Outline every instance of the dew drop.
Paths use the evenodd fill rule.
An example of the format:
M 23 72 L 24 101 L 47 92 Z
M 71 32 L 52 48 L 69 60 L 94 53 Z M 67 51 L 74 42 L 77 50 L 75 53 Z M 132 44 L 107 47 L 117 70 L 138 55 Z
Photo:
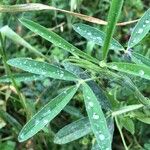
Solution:
M 143 32 L 143 29 L 139 29 L 138 32 L 139 34 Z
M 39 124 L 39 122 L 41 121 L 37 120 L 35 121 L 35 125 Z
M 94 106 L 93 102 L 89 102 L 88 104 L 91 108 L 92 107 Z
M 150 21 L 148 20 L 146 20 L 145 22 L 147 25 Z
M 117 66 L 113 65 L 112 68 L 113 69 L 115 70 L 118 69 Z
M 80 27 L 78 25 L 77 30 L 80 30 Z
M 105 138 L 106 137 L 102 134 L 99 135 L 100 140 L 104 140 Z
M 144 75 L 144 71 L 142 70 L 140 70 L 139 73 L 140 76 L 143 76 Z
M 91 36 L 92 35 L 91 32 L 88 32 L 87 35 Z
M 99 114 L 98 116 L 95 112 L 93 115 L 93 119 L 97 119 L 95 120 L 99 119 Z
M 49 121 L 45 119 L 43 122 L 45 123 L 43 124 L 47 124 Z
M 90 99 L 89 95 L 88 97 L 87 95 L 87 99 Z

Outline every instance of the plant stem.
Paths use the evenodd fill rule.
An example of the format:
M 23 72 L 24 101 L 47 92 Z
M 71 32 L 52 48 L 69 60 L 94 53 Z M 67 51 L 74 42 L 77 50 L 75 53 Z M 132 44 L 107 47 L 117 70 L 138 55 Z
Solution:
M 118 20 L 123 4 L 124 0 L 112 0 L 111 5 L 108 16 L 108 23 L 106 31 L 106 36 L 104 41 L 104 45 L 102 49 L 103 55 L 103 60 L 106 61 L 109 49 L 109 46 L 114 32 L 116 24 Z
M 27 105 L 24 97 L 20 92 L 14 79 L 11 72 L 10 68 L 7 63 L 7 57 L 5 51 L 5 46 L 3 38 L 1 34 L 0 35 L 0 41 L 1 43 L 0 54 L 2 57 L 2 58 L 4 65 L 6 73 L 9 77 L 11 79 L 12 83 L 15 88 L 17 93 L 20 100 L 20 102 L 25 110 L 26 110 L 27 117 L 29 120 L 29 116 L 30 116 L 28 111 L 27 110 Z
M 126 144 L 123 134 L 118 121 L 117 117 L 115 117 L 115 119 L 116 125 L 118 129 L 123 143 L 125 150 L 129 150 Z

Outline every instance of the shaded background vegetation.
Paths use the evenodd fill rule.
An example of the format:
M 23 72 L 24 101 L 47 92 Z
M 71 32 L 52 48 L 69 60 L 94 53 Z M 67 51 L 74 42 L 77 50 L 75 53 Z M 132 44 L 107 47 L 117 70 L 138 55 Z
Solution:
M 25 125 L 25 113 L 16 99 L 18 99 L 14 87 L 8 84 L 0 84 L 0 108 L 7 112 L 9 116 L 5 116 L 1 115 L 4 120 L 0 119 L 0 150 L 27 149 L 33 148 L 38 150 L 42 149 L 63 150 L 87 150 L 91 148 L 91 143 L 92 135 L 89 135 L 74 142 L 61 146 L 57 145 L 53 143 L 53 136 L 59 129 L 77 119 L 80 115 L 75 116 L 63 111 L 57 116 L 45 130 L 37 134 L 34 138 L 23 143 L 18 143 L 17 139 L 18 129 L 16 129 L 15 124 L 8 121 L 10 116 L 15 118 L 21 125 Z M 100 47 L 89 41 L 87 41 L 72 30 L 72 24 L 79 22 L 85 22 L 72 16 L 55 11 L 40 11 L 38 12 L 12 13 L 0 13 L 0 26 L 9 25 L 13 30 L 27 41 L 38 50 L 48 57 L 52 63 L 57 64 L 69 56 L 67 52 L 66 53 L 59 48 L 55 46 L 26 29 L 19 23 L 18 18 L 24 17 L 39 23 L 44 26 L 51 29 L 62 37 L 76 46 L 99 59 L 101 59 L 101 54 Z M 47 4 L 59 8 L 73 11 L 96 17 L 101 19 L 106 20 L 110 4 L 110 0 L 25 0 L 2 0 L 0 4 L 7 5 L 12 5 L 16 4 L 29 3 L 29 2 Z M 48 101 L 59 93 L 68 84 L 58 80 L 46 79 L 42 81 L 18 83 L 19 88 L 30 104 L 29 109 L 34 113 Z M 149 125 L 138 121 L 134 119 L 135 132 L 133 136 L 129 131 L 124 129 L 123 132 L 126 140 L 128 144 L 131 144 L 131 149 L 136 150 L 141 149 L 150 150 L 150 130 Z M 150 0 L 126 0 L 122 12 L 119 22 L 130 21 L 141 17 L 145 11 L 150 7 Z M 23 57 L 31 57 L 38 60 L 43 59 L 38 57 L 25 48 L 19 45 L 14 43 L 10 40 L 6 40 L 5 47 L 8 58 Z M 126 44 L 130 36 L 132 28 L 134 24 L 118 27 L 114 36 L 120 43 L 126 47 Z M 74 113 L 86 115 L 81 94 L 79 92 L 70 103 L 70 105 L 78 109 Z M 137 52 L 145 55 L 150 48 L 150 43 L 148 42 L 150 38 L 149 34 L 141 43 L 134 48 Z M 114 150 L 119 150 L 124 149 L 122 145 L 120 136 L 116 128 L 113 143 Z M 148 83 L 146 81 L 135 79 L 139 85 L 140 90 L 148 97 L 150 88 Z M 124 92 L 121 90 L 117 96 L 120 101 L 133 100 L 133 95 L 128 93 L 128 91 Z M 110 51 L 109 59 L 114 61 L 120 59 L 120 55 Z M 1 60 L 0 62 L 0 75 L 4 75 L 5 73 L 4 67 Z M 107 90 L 113 93 L 115 88 L 109 89 L 106 82 L 100 84 L 104 85 L 104 90 L 107 86 Z M 94 24 L 86 22 L 88 24 L 103 30 L 104 26 Z M 146 113 L 150 115 L 150 111 Z M 140 86 L 142 82 L 142 86 Z

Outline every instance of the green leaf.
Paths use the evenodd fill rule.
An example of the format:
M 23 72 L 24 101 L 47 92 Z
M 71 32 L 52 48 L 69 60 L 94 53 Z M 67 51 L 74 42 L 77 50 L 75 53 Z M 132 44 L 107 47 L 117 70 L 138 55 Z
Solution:
M 145 113 L 141 111 L 137 111 L 133 113 L 133 116 L 138 120 L 144 123 L 149 124 L 150 124 L 150 115 L 149 114 L 145 114 Z M 148 112 L 149 112 L 149 111 L 148 110 Z
M 17 34 L 8 26 L 5 26 L 1 28 L 0 31 L 0 32 L 8 38 L 15 42 L 16 43 L 17 43 L 25 47 L 31 51 L 32 52 L 39 56 L 40 56 L 48 60 L 48 58 L 42 54 L 42 53 L 38 51 L 32 46 L 21 37 Z
M 63 69 L 49 64 L 49 63 L 37 61 L 27 58 L 13 58 L 15 59 L 11 59 L 6 62 L 10 65 L 18 68 L 28 72 L 41 75 L 46 77 L 50 77 L 55 79 L 59 79 L 66 80 L 74 81 L 78 79 L 76 76 L 69 72 Z
M 98 45 L 102 46 L 104 45 L 105 33 L 95 28 L 85 24 L 79 23 L 78 24 L 74 24 L 73 27 L 75 31 L 88 40 L 93 42 L 97 44 Z M 115 39 L 111 39 L 113 40 L 111 41 L 109 49 L 118 50 L 124 50 L 123 46 L 117 41 Z
M 84 84 L 83 82 L 82 87 L 84 98 L 85 104 L 88 116 L 90 121 L 91 127 L 98 143 L 101 149 L 102 150 L 111 150 L 111 135 L 110 135 L 106 120 L 105 116 L 104 115 L 100 105 L 95 95 L 89 86 L 85 83 Z
M 137 117 L 135 118 L 142 122 L 148 124 L 150 124 L 150 117 Z
M 83 117 L 83 116 L 79 109 L 75 107 L 67 105 L 64 109 L 65 112 L 70 113 L 68 114 L 81 118 L 79 117 Z
M 58 144 L 65 144 L 78 139 L 86 135 L 91 133 L 92 131 L 90 123 L 88 117 L 83 117 L 85 118 L 82 118 L 68 125 L 67 125 L 58 131 L 55 136 L 54 142 Z M 108 119 L 107 117 L 107 124 L 109 128 L 109 131 L 111 135 L 112 140 L 113 139 L 114 125 L 113 119 L 109 117 Z
M 120 120 L 121 125 L 133 135 L 135 132 L 135 126 L 133 120 L 131 118 L 127 117 L 124 118 L 123 116 Z
M 103 56 L 103 60 L 106 61 L 109 50 L 110 44 L 115 30 L 116 24 L 119 18 L 123 4 L 124 0 L 112 0 L 111 3 L 108 15 L 108 23 L 106 27 L 106 35 L 104 41 L 104 46 L 102 48 Z
M 17 132 L 19 132 L 19 131 L 21 128 L 22 127 L 20 123 L 12 116 L 5 111 L 1 109 L 0 110 L 0 117 L 6 122 L 7 122 L 14 127 Z
M 55 136 L 54 142 L 58 144 L 65 144 L 80 138 L 90 133 L 91 132 L 91 128 L 88 117 L 83 117 L 85 118 L 82 118 L 68 125 L 67 125 L 58 131 Z
M 131 56 L 133 62 L 135 62 L 137 64 L 143 64 L 150 67 L 150 59 L 138 53 L 133 52 Z
M 96 63 L 100 62 L 98 60 L 83 52 L 65 40 L 61 37 L 59 36 L 55 33 L 40 25 L 30 20 L 26 19 L 21 19 L 20 22 L 29 29 L 35 33 L 39 35 L 45 39 L 49 41 L 54 44 L 54 45 L 59 47 L 67 51 L 76 56 L 79 56 Z
M 45 78 L 45 76 L 41 76 L 36 74 L 28 73 L 14 73 L 16 74 L 12 74 L 13 80 L 14 78 L 16 82 L 25 82 L 30 81 L 41 80 Z M 11 78 L 9 76 L 5 75 L 1 77 L 0 78 L 0 83 L 4 83 L 7 82 L 5 83 L 12 82 Z
M 144 78 L 150 80 L 150 67 L 144 65 L 140 65 L 128 63 L 124 63 L 114 62 L 112 63 L 107 63 L 107 67 L 111 69 L 119 71 L 125 73 L 141 77 L 142 78 Z
M 130 105 L 122 107 L 118 110 L 117 111 L 113 111 L 111 115 L 114 117 L 115 116 L 119 115 L 130 112 L 131 111 L 133 111 L 141 108 L 145 105 L 141 104 L 133 104 L 135 105 Z
M 0 149 L 3 150 L 15 150 L 16 148 L 16 143 L 12 141 L 11 141 L 8 139 L 7 141 L 1 142 L 0 143 Z
M 47 124 L 61 112 L 61 111 L 68 103 L 74 95 L 76 92 L 78 88 L 78 86 L 73 86 L 67 89 L 52 100 L 49 102 L 38 112 L 30 119 L 22 129 L 19 134 L 18 140 L 21 142 L 22 142 L 28 139 L 34 135 L 39 131 L 44 128 L 45 125 Z
M 92 89 L 98 100 L 99 101 L 102 108 L 102 109 L 109 110 L 111 109 L 111 107 L 110 103 L 105 95 L 105 93 L 104 93 L 102 88 L 93 80 L 86 82 L 90 87 Z M 64 65 L 65 69 L 72 73 L 80 78 L 84 80 L 92 78 L 90 74 L 89 74 L 79 67 L 71 64 L 72 63 L 64 63 Z
M 149 31 L 150 29 L 150 9 L 148 9 L 138 22 L 133 30 L 133 33 L 132 31 L 131 36 L 128 43 L 128 48 L 132 48 L 133 47 L 141 41 L 146 35 Z

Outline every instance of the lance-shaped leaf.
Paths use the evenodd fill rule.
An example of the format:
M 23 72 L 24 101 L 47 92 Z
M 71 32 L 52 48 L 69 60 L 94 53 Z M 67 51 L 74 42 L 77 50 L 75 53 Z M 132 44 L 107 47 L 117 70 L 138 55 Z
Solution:
M 25 82 L 30 81 L 41 80 L 45 78 L 45 76 L 37 75 L 38 74 L 26 73 L 14 73 L 16 74 L 12 74 L 13 80 L 14 78 L 16 82 Z M 0 83 L 7 83 L 12 82 L 11 78 L 9 76 L 5 75 L 1 77 L 0 78 Z
M 91 126 L 93 132 L 99 145 L 101 150 L 111 150 L 111 137 L 107 124 L 106 119 L 104 115 L 100 105 L 95 95 L 89 86 L 85 83 L 84 84 L 83 82 L 82 87 L 84 98 L 85 104 L 87 112 Z
M 107 67 L 112 69 L 115 70 L 125 73 L 141 77 L 142 78 L 144 78 L 150 80 L 150 67 L 143 65 L 132 64 L 130 63 L 126 63 L 112 62 L 114 63 L 109 63 L 108 62 Z
M 94 42 L 94 43 L 99 45 L 102 46 L 103 46 L 105 37 L 106 36 L 105 33 L 95 28 L 88 25 L 83 24 L 79 23 L 77 25 L 76 23 L 73 27 L 75 31 L 88 40 Z M 117 50 L 124 50 L 123 46 L 117 41 L 114 39 L 113 38 L 110 44 L 110 49 Z
M 49 63 L 37 61 L 27 58 L 13 58 L 15 59 L 11 59 L 6 62 L 10 65 L 18 68 L 28 72 L 41 75 L 46 77 L 50 77 L 56 79 L 68 80 L 73 81 L 79 79 L 76 76 L 69 72 L 59 67 L 51 65 Z
M 92 131 L 90 123 L 88 117 L 83 117 L 85 118 L 82 118 L 68 125 L 67 125 L 58 131 L 55 136 L 54 142 L 58 144 L 65 144 L 71 142 L 80 138 L 88 134 L 92 133 Z M 114 128 L 114 124 L 113 119 L 109 117 L 107 120 L 107 124 L 112 138 L 113 136 Z
M 67 89 L 52 100 L 48 103 L 38 112 L 32 117 L 22 129 L 19 134 L 18 140 L 21 142 L 22 142 L 28 139 L 34 135 L 39 131 L 55 117 L 56 117 L 67 104 L 69 102 L 76 92 L 78 88 L 78 86 L 73 86 Z
M 150 67 L 150 59 L 138 53 L 133 52 L 131 56 L 133 62 L 135 62 L 137 64 L 144 64 Z
M 150 30 L 150 9 L 148 9 L 138 22 L 133 30 L 133 31 L 129 40 L 128 44 L 128 48 L 131 48 L 140 42 L 146 35 Z
M 29 29 L 35 33 L 39 35 L 43 38 L 49 41 L 54 44 L 54 45 L 59 47 L 67 51 L 76 56 L 80 56 L 93 62 L 99 63 L 98 62 L 98 60 L 83 52 L 65 40 L 61 37 L 59 36 L 55 33 L 40 25 L 30 20 L 26 19 L 21 19 L 20 22 Z
M 47 59 L 47 57 L 42 54 L 42 53 L 37 50 L 26 41 L 12 30 L 9 26 L 5 26 L 1 28 L 0 31 L 0 32 L 8 38 L 15 42 L 16 43 L 17 43 L 25 47 L 31 51 L 32 52 L 39 56 L 43 57 L 43 58 Z
M 82 118 L 64 127 L 57 132 L 59 133 L 56 133 L 55 137 L 54 142 L 58 144 L 65 144 L 80 138 L 90 133 L 91 132 L 91 128 L 88 117 L 83 117 L 85 118 Z

